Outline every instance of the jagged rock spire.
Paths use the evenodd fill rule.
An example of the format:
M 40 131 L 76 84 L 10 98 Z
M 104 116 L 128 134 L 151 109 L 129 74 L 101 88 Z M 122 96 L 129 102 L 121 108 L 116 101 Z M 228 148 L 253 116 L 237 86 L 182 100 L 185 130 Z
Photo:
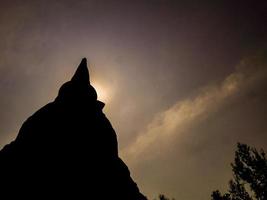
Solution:
M 16 190 L 20 195 L 21 199 L 36 199 L 36 196 L 42 194 L 47 200 L 52 195 L 58 199 L 98 199 L 135 200 L 148 200 L 140 192 L 136 184 L 132 179 L 127 165 L 119 158 L 118 151 L 118 146 L 116 134 L 111 124 L 102 111 L 103 103 L 97 100 L 97 94 L 93 86 L 89 85 L 89 75 L 86 63 L 86 59 L 84 58 L 78 68 L 71 81 L 66 82 L 61 87 L 56 101 L 50 103 L 43 107 L 25 121 L 21 128 L 17 137 L 13 142 L 6 146 L 0 152 L 1 196 L 11 196 L 6 199 L 14 199 L 16 195 L 11 192 Z
M 85 58 L 83 58 L 76 71 L 74 75 L 71 80 L 72 81 L 81 83 L 90 84 L 90 80 L 89 73 L 87 66 L 87 59 Z

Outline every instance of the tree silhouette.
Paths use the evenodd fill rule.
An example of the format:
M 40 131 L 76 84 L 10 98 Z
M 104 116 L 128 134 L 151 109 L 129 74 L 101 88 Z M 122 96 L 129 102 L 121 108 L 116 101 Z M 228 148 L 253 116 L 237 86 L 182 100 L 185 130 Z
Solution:
M 218 190 L 213 192 L 211 196 L 212 196 L 212 200 L 267 200 L 267 162 L 266 158 L 265 153 L 262 149 L 259 151 L 255 148 L 253 148 L 245 144 L 237 143 L 237 149 L 235 153 L 235 158 L 234 163 L 231 164 L 234 178 L 229 182 L 229 188 L 228 193 L 222 194 Z

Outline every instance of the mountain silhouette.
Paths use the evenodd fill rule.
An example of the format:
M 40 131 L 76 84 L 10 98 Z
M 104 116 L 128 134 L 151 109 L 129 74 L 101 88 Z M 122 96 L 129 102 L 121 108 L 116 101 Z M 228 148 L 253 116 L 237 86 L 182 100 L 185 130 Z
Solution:
M 118 157 L 118 147 L 116 134 L 111 124 L 102 111 L 105 104 L 97 99 L 97 93 L 90 81 L 86 58 L 83 58 L 71 80 L 62 85 L 55 100 L 41 108 L 24 122 L 15 140 L 3 148 L 0 152 L 0 195 L 8 195 L 10 200 L 14 196 L 24 199 L 39 199 L 43 198 L 50 199 L 89 199 L 134 200 L 146 200 L 146 197 L 140 193 L 136 183 L 132 180 L 127 165 Z

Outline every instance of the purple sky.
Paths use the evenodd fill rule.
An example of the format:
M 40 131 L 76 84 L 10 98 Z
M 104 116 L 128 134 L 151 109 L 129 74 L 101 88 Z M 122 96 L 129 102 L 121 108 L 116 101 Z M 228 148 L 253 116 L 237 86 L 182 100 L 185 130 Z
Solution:
M 121 155 L 128 165 L 142 192 L 152 199 L 160 193 L 183 200 L 209 199 L 211 191 L 215 189 L 225 189 L 231 176 L 230 163 L 233 159 L 236 142 L 243 142 L 267 150 L 267 29 L 267 4 L 265 0 L 238 0 L 234 1 L 152 0 L 135 1 L 117 0 L 43 1 L 27 0 L 23 1 L 3 0 L 0 7 L 0 88 L 1 92 L 0 105 L 0 147 L 14 139 L 23 121 L 38 109 L 55 98 L 59 87 L 65 82 L 70 79 L 82 57 L 87 57 L 90 63 L 90 71 L 93 84 L 98 90 L 100 99 L 107 103 L 104 110 L 117 132 Z

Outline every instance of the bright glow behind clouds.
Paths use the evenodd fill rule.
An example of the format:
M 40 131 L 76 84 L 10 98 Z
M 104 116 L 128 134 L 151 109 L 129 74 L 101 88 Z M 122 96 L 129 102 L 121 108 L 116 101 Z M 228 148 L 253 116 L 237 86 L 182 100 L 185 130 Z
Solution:
M 108 88 L 108 87 L 96 81 L 91 83 L 94 88 L 96 89 L 98 97 L 98 101 L 99 100 L 105 103 L 105 104 L 109 103 L 112 98 L 112 88 Z
M 118 135 L 120 153 L 125 153 L 132 174 L 143 192 L 153 199 L 159 192 L 183 200 L 208 199 L 212 190 L 227 184 L 230 171 L 229 164 L 232 160 L 235 143 L 239 141 L 266 148 L 267 122 L 267 105 L 266 82 L 262 81 L 257 84 L 242 85 L 251 82 L 246 79 L 228 82 L 224 79 L 237 72 L 250 75 L 256 79 L 260 79 L 251 68 L 245 73 L 234 68 L 244 57 L 251 57 L 259 49 L 266 49 L 266 29 L 267 9 L 265 0 L 248 1 L 244 0 L 227 1 L 159 0 L 128 1 L 122 0 L 60 0 L 56 1 L 44 0 L 11 1 L 1 0 L 0 13 L 0 88 L 1 92 L 0 105 L 0 142 L 1 146 L 11 141 L 16 135 L 23 122 L 34 112 L 55 98 L 61 85 L 72 77 L 82 57 L 87 57 L 93 66 L 89 66 L 93 85 L 97 90 L 99 99 L 106 103 L 105 111 Z M 132 149 L 142 155 L 134 157 L 130 153 Z M 253 70 L 258 61 L 254 60 L 251 65 Z M 206 85 L 212 88 L 201 91 Z M 238 96 L 234 101 L 230 101 L 231 97 Z M 172 141 L 165 140 L 168 136 Z M 147 157 L 143 152 L 149 152 Z M 166 146 L 161 144 L 166 141 Z

